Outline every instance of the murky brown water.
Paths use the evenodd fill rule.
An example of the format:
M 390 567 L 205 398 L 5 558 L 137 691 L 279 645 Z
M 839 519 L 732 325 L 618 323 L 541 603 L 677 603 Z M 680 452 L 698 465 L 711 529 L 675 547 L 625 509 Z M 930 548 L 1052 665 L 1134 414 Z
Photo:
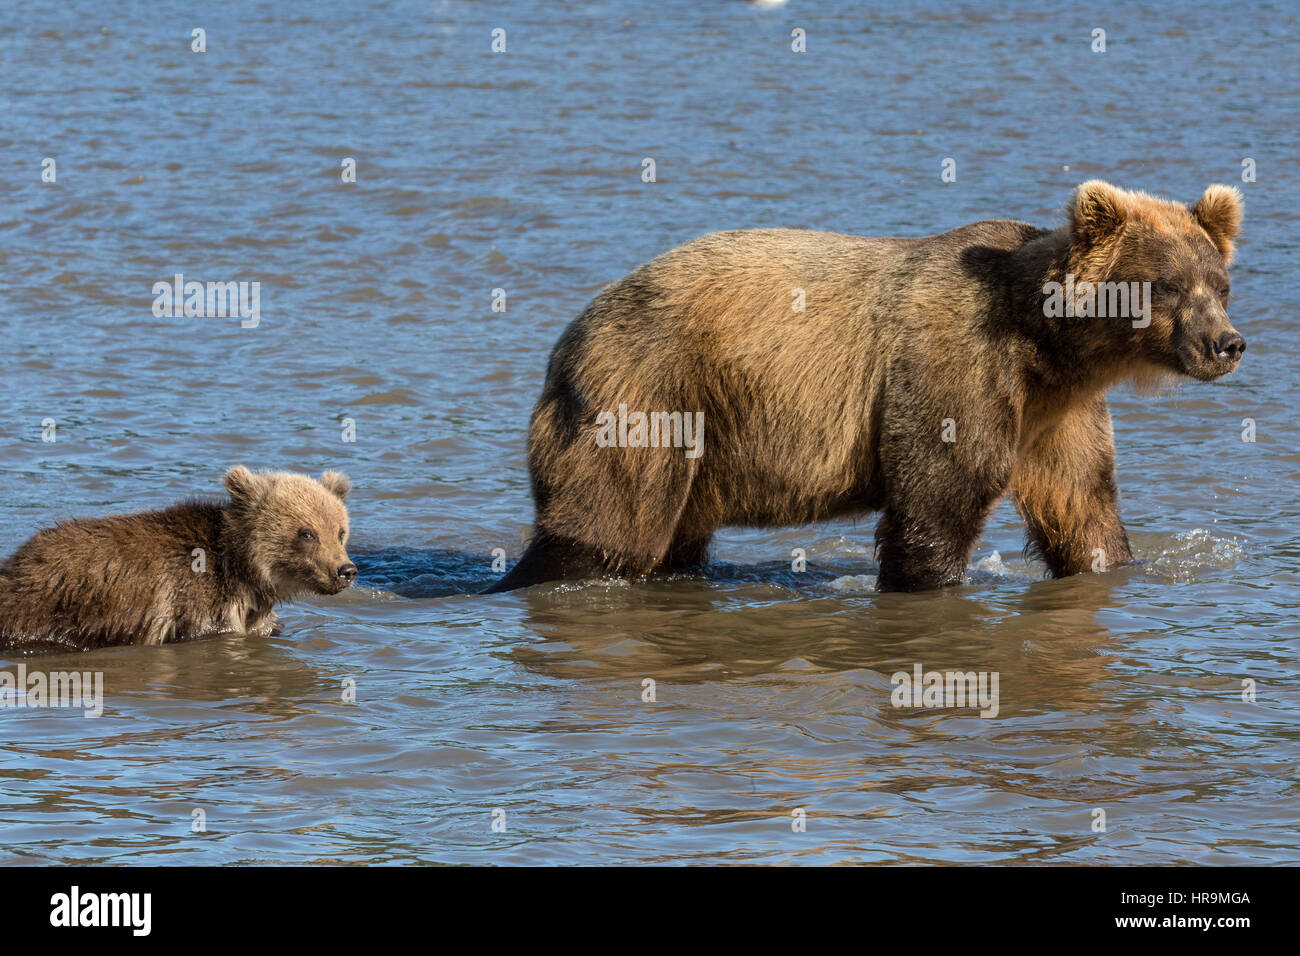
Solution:
M 1300 685 L 1297 320 L 1288 289 L 1295 270 L 1297 26 L 1289 7 L 1265 5 L 1238 17 L 1206 3 L 1139 13 L 1112 3 L 1077 12 L 940 4 L 749 6 L 730 2 L 556 5 L 431 3 L 346 4 L 235 3 L 199 23 L 186 5 L 37 4 L 0 23 L 0 150 L 7 200 L 0 209 L 0 326 L 5 404 L 0 426 L 0 552 L 60 518 L 145 507 L 212 491 L 229 464 L 351 473 L 357 590 L 283 609 L 283 636 L 45 658 L 29 667 L 103 671 L 105 714 L 0 708 L 0 860 L 151 862 L 1295 862 Z M 1052 583 L 1019 555 L 1024 532 L 1008 504 L 990 521 L 965 587 L 940 594 L 875 594 L 871 522 L 721 534 L 708 579 L 554 587 L 482 598 L 494 547 L 515 555 L 531 515 L 523 453 L 526 423 L 552 342 L 598 288 L 661 250 L 716 228 L 783 225 L 872 234 L 924 234 L 993 215 L 1051 223 L 1072 187 L 1090 176 L 1191 200 L 1211 181 L 1239 182 L 1248 202 L 1232 311 L 1251 348 L 1236 376 L 1160 398 L 1114 395 L 1120 482 L 1139 567 Z M 262 321 L 153 318 L 151 285 L 178 272 L 203 280 L 260 280 Z M 893 708 L 890 675 L 916 666 L 999 674 L 999 711 Z M 959 181 L 940 185 L 939 162 L 956 157 Z M 508 53 L 490 54 L 492 28 L 508 29 Z M 790 53 L 791 28 L 808 31 L 808 54 Z M 357 159 L 357 184 L 339 183 L 340 161 Z M 57 159 L 57 185 L 39 182 L 44 156 Z M 1240 184 L 1242 157 L 1258 161 L 1258 182 Z M 208 53 L 190 53 L 192 27 L 206 28 Z M 1105 55 L 1088 48 L 1095 26 L 1109 30 Z M 640 182 L 643 157 L 657 159 L 658 183 Z M 45 417 L 59 422 L 58 442 L 40 441 Z M 491 312 L 492 289 L 507 290 L 507 312 Z M 793 548 L 807 549 L 808 571 L 791 571 Z M 1242 419 L 1256 420 L 1257 442 L 1242 442 Z

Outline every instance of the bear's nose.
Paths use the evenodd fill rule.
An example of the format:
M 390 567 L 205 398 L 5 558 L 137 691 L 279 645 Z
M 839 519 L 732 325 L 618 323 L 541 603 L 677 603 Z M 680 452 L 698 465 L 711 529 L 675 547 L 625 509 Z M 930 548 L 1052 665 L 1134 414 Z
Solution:
M 354 563 L 348 563 L 341 566 L 338 570 L 337 575 L 345 584 L 349 585 L 354 582 L 358 574 L 358 570 Z
M 1246 348 L 1246 342 L 1240 334 L 1234 330 L 1222 336 L 1214 343 L 1213 348 L 1216 357 L 1223 361 L 1237 361 Z

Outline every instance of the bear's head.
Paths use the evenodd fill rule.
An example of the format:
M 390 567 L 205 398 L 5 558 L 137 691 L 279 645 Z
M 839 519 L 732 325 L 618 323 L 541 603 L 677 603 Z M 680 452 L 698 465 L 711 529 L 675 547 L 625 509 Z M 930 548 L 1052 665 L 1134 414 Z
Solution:
M 1192 207 L 1143 194 L 1121 190 L 1097 179 L 1078 186 L 1069 209 L 1069 268 L 1076 282 L 1126 284 L 1128 288 L 1141 289 L 1148 313 L 1132 323 L 1129 315 L 1108 320 L 1124 355 L 1117 356 L 1131 362 L 1137 375 L 1171 373 L 1209 381 L 1235 370 L 1247 344 L 1231 323 L 1226 310 L 1230 286 L 1228 270 L 1242 218 L 1242 199 L 1236 188 L 1211 185 Z
M 342 472 L 325 471 L 318 481 L 306 475 L 275 472 L 253 472 L 240 465 L 226 472 L 223 482 L 233 501 L 227 512 L 227 530 L 233 538 L 232 545 L 241 549 L 248 570 L 259 579 L 256 583 L 273 591 L 278 600 L 306 593 L 337 594 L 355 581 L 358 570 L 344 550 L 349 531 L 348 515 L 343 503 L 352 485 Z

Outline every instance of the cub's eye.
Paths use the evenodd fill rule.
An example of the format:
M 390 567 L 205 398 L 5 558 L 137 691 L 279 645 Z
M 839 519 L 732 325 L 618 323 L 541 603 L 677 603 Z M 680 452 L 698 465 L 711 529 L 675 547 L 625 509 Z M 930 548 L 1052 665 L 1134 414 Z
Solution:
M 1225 286 L 1218 290 L 1218 294 L 1221 299 L 1226 301 L 1230 296 L 1230 287 Z
M 344 530 L 340 529 L 338 536 L 339 540 L 341 544 L 345 539 L 346 533 Z
M 299 530 L 298 535 L 299 539 L 306 542 L 316 541 L 317 537 L 316 533 L 310 529 L 304 528 Z

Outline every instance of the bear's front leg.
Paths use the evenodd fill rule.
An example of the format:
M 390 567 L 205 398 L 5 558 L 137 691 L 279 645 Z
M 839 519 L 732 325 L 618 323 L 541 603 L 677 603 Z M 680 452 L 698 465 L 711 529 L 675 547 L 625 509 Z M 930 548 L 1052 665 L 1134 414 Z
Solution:
M 878 587 L 880 591 L 910 591 L 950 586 L 961 583 L 972 551 L 990 507 L 1004 492 L 1005 485 L 961 490 L 935 490 L 935 497 L 928 506 L 912 507 L 888 506 L 875 531 L 879 566 Z
M 245 623 L 244 632 L 246 637 L 264 638 L 278 636 L 282 633 L 282 626 L 280 620 L 273 609 L 263 614 L 254 612 L 249 615 Z
M 911 591 L 959 584 L 990 508 L 1006 493 L 1014 467 L 1013 425 L 1010 416 L 996 421 L 966 421 L 930 410 L 911 410 L 906 420 L 900 415 L 882 437 L 880 458 L 885 480 L 885 508 L 875 534 L 879 565 L 878 588 L 883 591 Z
M 1030 542 L 1044 559 L 1053 577 L 1106 569 L 1132 561 L 1128 539 L 1118 513 L 1118 494 L 1114 474 L 1114 446 L 1110 415 L 1104 397 L 1068 412 L 1058 423 L 1038 437 L 1020 457 L 1013 480 L 1012 493 L 1016 505 L 1027 524 Z

